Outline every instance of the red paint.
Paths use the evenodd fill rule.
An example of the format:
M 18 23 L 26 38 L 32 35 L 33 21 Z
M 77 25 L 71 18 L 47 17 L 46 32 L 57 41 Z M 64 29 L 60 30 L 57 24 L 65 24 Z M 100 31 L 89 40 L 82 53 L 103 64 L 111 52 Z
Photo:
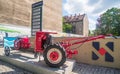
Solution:
M 16 44 L 14 46 L 16 50 L 19 50 L 20 48 L 29 49 L 31 45 L 30 44 L 30 39 L 28 37 L 25 37 L 15 40 L 14 44 Z M 16 45 L 17 43 L 17 47 L 16 49 Z
M 50 53 L 50 58 L 53 62 L 54 61 L 58 60 L 59 56 L 59 53 L 55 51 L 54 51 Z
M 36 31 L 35 43 L 35 47 L 34 51 L 37 52 L 41 52 L 41 54 L 44 50 L 42 46 L 43 46 L 43 41 L 46 40 L 47 36 L 47 34 L 58 34 L 54 32 L 44 32 L 38 31 L 37 33 Z
M 105 56 L 106 50 L 104 48 L 100 48 L 98 52 L 103 56 L 104 54 Z

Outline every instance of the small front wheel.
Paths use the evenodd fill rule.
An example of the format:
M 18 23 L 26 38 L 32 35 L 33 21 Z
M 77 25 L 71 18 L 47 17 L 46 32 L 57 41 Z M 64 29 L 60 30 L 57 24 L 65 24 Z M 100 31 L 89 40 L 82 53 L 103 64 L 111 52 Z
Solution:
M 10 48 L 6 46 L 4 51 L 6 56 L 9 56 L 10 54 Z
M 44 60 L 48 66 L 53 67 L 58 67 L 62 66 L 65 62 L 66 61 L 66 57 L 64 49 L 59 46 L 54 44 L 55 45 L 51 45 L 46 48 L 43 54 L 44 58 Z

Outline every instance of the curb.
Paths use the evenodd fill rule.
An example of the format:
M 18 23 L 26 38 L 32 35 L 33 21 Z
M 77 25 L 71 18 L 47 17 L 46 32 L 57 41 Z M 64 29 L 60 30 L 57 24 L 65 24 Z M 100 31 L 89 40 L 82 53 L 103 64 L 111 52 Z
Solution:
M 1 56 L 0 54 L 0 60 L 8 63 L 20 68 L 31 72 L 35 74 L 58 74 L 56 72 L 48 70 L 48 69 L 38 66 L 27 63 L 18 61 L 13 59 L 6 56 Z

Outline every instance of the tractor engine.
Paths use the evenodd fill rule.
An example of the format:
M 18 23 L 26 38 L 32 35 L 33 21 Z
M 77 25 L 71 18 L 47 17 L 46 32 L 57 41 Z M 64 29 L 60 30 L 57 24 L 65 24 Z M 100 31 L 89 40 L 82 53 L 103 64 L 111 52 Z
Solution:
M 52 44 L 52 38 L 50 34 L 49 36 L 49 32 L 36 32 L 35 45 L 35 52 L 41 52 L 45 49 L 50 45 Z

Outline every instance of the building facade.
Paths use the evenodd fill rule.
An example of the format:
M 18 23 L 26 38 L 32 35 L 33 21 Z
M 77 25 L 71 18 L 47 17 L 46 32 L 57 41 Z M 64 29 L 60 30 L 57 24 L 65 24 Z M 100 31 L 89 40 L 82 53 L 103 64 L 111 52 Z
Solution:
M 21 0 L 23 1 L 19 0 L 0 0 L 0 23 L 1 23 L 5 24 L 3 23 L 8 24 L 16 25 L 25 26 L 30 26 L 31 18 L 30 19 L 31 15 L 31 4 L 40 0 Z
M 43 0 L 43 14 L 42 23 L 43 27 L 42 25 L 43 30 L 49 30 L 53 31 L 62 32 L 62 0 Z
M 32 23 L 31 24 L 31 19 L 32 15 L 31 17 L 32 11 L 32 4 L 37 2 L 42 1 L 42 0 L 0 0 L 0 23 L 5 24 L 19 26 L 17 27 L 21 26 L 25 26 L 29 28 L 32 29 L 30 28 Z M 43 0 L 43 5 L 42 10 L 42 30 L 45 31 L 53 31 L 62 32 L 62 0 Z
M 89 22 L 86 14 L 81 14 L 83 15 L 78 14 L 77 16 L 76 13 L 73 17 L 73 15 L 69 16 L 64 16 L 64 22 L 62 23 L 68 23 L 72 25 L 72 29 L 71 33 L 76 34 L 83 35 L 84 36 L 88 36 L 89 28 Z

